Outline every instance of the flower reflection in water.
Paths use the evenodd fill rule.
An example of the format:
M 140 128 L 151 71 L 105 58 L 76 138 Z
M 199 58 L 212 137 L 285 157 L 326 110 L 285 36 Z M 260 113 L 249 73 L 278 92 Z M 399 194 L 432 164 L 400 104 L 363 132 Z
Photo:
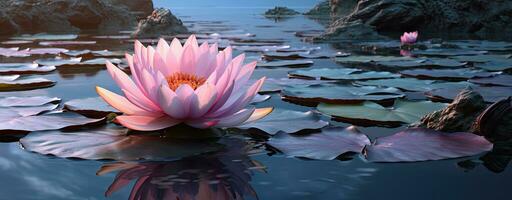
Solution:
M 226 144 L 226 148 L 213 154 L 196 156 L 190 157 L 175 161 L 146 162 L 136 163 L 123 162 L 106 164 L 100 168 L 97 174 L 100 175 L 114 171 L 120 170 L 104 195 L 109 196 L 115 192 L 129 184 L 132 180 L 136 180 L 134 185 L 131 191 L 129 199 L 168 199 L 191 200 L 241 200 L 249 196 L 257 199 L 257 194 L 249 183 L 253 172 L 250 170 L 259 170 L 263 171 L 264 167 L 256 161 L 250 159 L 249 154 L 254 152 L 254 144 L 249 143 L 239 139 L 228 138 Z

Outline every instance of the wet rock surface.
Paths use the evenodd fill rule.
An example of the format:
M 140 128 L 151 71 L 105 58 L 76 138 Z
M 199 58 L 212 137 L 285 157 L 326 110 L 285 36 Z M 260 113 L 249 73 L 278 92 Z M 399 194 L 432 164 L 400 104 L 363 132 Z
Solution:
M 357 35 L 360 30 L 355 24 L 362 24 L 369 27 L 374 31 L 379 33 L 386 32 L 400 32 L 416 30 L 423 32 L 430 32 L 447 31 L 462 34 L 467 34 L 485 37 L 498 37 L 505 36 L 504 33 L 510 33 L 512 29 L 512 1 L 502 0 L 493 1 L 477 0 L 439 0 L 435 1 L 429 0 L 359 0 L 356 6 L 350 14 L 345 16 L 336 14 L 341 10 L 350 8 L 349 4 L 343 0 L 330 0 L 331 15 L 337 16 L 324 35 L 318 38 L 327 40 L 332 39 L 346 38 L 343 34 L 350 32 Z M 352 29 L 352 31 L 338 31 L 341 30 Z M 367 34 L 367 30 L 363 30 L 362 34 Z
M 172 14 L 170 10 L 162 8 L 157 8 L 159 9 L 154 10 L 151 14 L 144 19 L 139 22 L 136 31 L 132 34 L 137 37 L 152 37 L 159 36 L 164 34 L 168 34 L 172 35 L 177 34 L 188 33 L 188 29 L 184 26 L 182 21 Z
M 141 8 L 152 7 L 151 1 L 136 1 L 137 5 L 131 6 L 123 3 L 128 2 L 132 5 L 135 1 L 90 0 L 4 0 L 0 2 L 0 34 L 7 35 L 11 34 L 44 32 L 55 33 L 63 33 L 78 32 L 81 30 L 98 30 L 102 32 L 108 32 L 117 30 L 121 30 L 136 24 L 136 17 L 130 9 L 136 7 Z
M 464 132 L 471 131 L 473 126 L 474 122 L 486 107 L 483 97 L 478 93 L 468 89 L 466 89 L 460 92 L 451 104 L 450 103 L 447 107 L 443 109 L 429 114 L 424 116 L 421 120 L 411 126 L 418 127 L 422 127 L 436 130 L 446 132 Z
M 144 18 L 152 13 L 154 9 L 152 0 L 128 0 L 130 1 L 124 0 L 111 0 L 113 4 L 118 5 L 123 5 L 127 7 L 131 12 L 137 16 L 137 18 Z

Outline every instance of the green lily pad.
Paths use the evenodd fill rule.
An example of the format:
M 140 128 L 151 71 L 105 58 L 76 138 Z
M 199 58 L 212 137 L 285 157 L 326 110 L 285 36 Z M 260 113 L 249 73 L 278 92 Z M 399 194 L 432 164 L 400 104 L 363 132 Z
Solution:
M 85 116 L 93 118 L 101 118 L 105 117 L 109 114 L 111 113 L 115 113 L 120 114 L 120 112 L 116 109 L 112 107 L 99 97 L 91 97 L 93 98 L 77 99 L 71 100 L 67 102 L 64 104 L 64 108 L 71 111 L 76 112 Z
M 365 64 L 379 62 L 403 61 L 407 61 L 416 60 L 416 59 L 409 57 L 389 56 L 348 56 L 346 57 L 336 57 L 335 61 L 340 63 L 355 64 Z
M 348 103 L 359 102 L 367 100 L 381 101 L 394 99 L 406 96 L 401 91 L 396 88 L 383 88 L 372 86 L 364 86 L 360 87 L 350 86 L 344 86 L 329 84 L 324 84 L 322 85 L 316 85 L 305 87 L 288 87 L 283 89 L 281 94 L 286 100 L 302 102 L 303 103 L 317 103 L 321 102 L 328 103 Z
M 309 51 L 305 52 L 267 52 L 263 54 L 263 58 L 266 60 L 288 60 L 307 59 L 318 59 L 334 57 L 334 55 L 331 56 L 326 54 L 316 53 L 311 53 Z
M 82 45 L 92 45 L 96 44 L 96 41 L 43 41 L 38 43 L 40 44 L 38 45 L 45 46 L 54 46 L 71 45 L 75 46 Z
M 21 139 L 20 142 L 25 149 L 42 154 L 55 156 L 65 158 L 77 158 L 95 160 L 103 160 L 107 159 L 112 160 L 126 161 L 145 160 L 158 160 L 167 159 L 172 160 L 214 151 L 223 147 L 214 141 L 205 141 L 185 140 L 162 136 L 160 133 L 132 134 L 127 134 L 127 129 L 117 126 L 109 125 L 107 126 L 98 128 L 91 130 L 86 130 L 75 132 L 52 131 L 34 132 Z
M 483 63 L 475 63 L 474 66 L 475 67 L 489 71 L 500 71 L 512 69 L 512 59 L 503 59 L 499 60 L 495 60 Z
M 500 74 L 500 75 L 489 77 L 484 78 L 480 78 L 470 79 L 469 82 L 485 85 L 493 85 L 504 86 L 508 86 L 512 87 L 512 75 L 508 75 Z
M 18 36 L 13 37 L 10 39 L 17 40 L 73 40 L 78 38 L 78 35 L 74 34 L 52 34 L 40 33 L 38 34 L 31 35 L 29 34 L 25 34 Z
M 80 57 L 75 58 L 75 57 L 68 58 L 56 57 L 56 58 L 38 59 L 34 61 L 36 63 L 41 65 L 52 66 L 59 66 L 68 64 L 69 65 L 80 63 L 82 58 Z
M 314 62 L 310 60 L 284 60 L 280 61 L 274 61 L 263 63 L 258 63 L 257 66 L 258 67 L 274 68 L 277 67 L 308 67 L 314 64 Z
M 463 80 L 480 77 L 488 77 L 496 75 L 498 73 L 487 72 L 480 70 L 474 70 L 466 68 L 460 69 L 422 69 L 404 70 L 399 73 L 406 76 L 410 76 L 422 79 L 430 79 Z
M 451 41 L 445 42 L 446 44 L 459 46 L 460 48 L 467 49 L 477 50 L 490 51 L 507 51 L 512 50 L 512 43 L 500 41 L 495 41 L 475 40 L 463 40 L 461 41 Z
M 41 78 L 31 78 L 19 79 L 20 75 L 12 75 L 10 76 L 0 76 L 0 92 L 5 91 L 12 91 L 31 90 L 35 89 L 51 87 L 55 85 L 56 82 L 47 79 Z
M 476 85 L 465 81 L 459 82 L 438 82 L 431 80 L 421 80 L 413 78 L 399 78 L 395 79 L 387 79 L 377 80 L 359 81 L 355 84 L 363 85 L 380 86 L 400 88 L 400 89 L 408 91 L 413 91 L 424 92 L 440 88 L 458 88 L 463 89 L 467 87 L 473 87 Z
M 254 122 L 235 127 L 241 129 L 252 129 L 252 128 L 260 130 L 268 134 L 273 135 L 279 132 L 294 133 L 302 130 L 306 130 L 319 129 L 324 127 L 328 125 L 328 122 L 321 120 L 317 114 L 310 111 L 304 112 L 289 110 L 275 109 L 267 116 L 261 119 Z M 289 125 L 293 123 L 293 127 Z
M 461 62 L 453 59 L 445 58 L 417 58 L 419 59 L 412 60 L 390 61 L 384 61 L 376 62 L 377 65 L 387 67 L 409 68 L 422 67 L 461 67 L 466 65 L 468 63 L 464 62 Z
M 507 98 L 512 95 L 512 87 L 494 86 L 489 87 L 479 86 L 474 87 L 470 88 L 483 96 L 485 102 L 492 103 L 496 102 L 502 99 Z M 451 102 L 462 89 L 454 88 L 439 88 L 425 93 L 428 97 L 434 100 L 446 102 Z
M 302 70 L 298 70 L 289 72 L 289 76 L 292 77 L 313 79 L 336 80 L 362 80 L 383 79 L 400 77 L 400 74 L 395 74 L 388 72 L 378 72 L 374 71 L 362 72 L 356 69 L 342 68 L 322 68 L 320 69 Z
M 36 131 L 55 130 L 67 128 L 75 128 L 85 126 L 90 126 L 99 124 L 104 123 L 105 119 L 95 119 L 87 118 L 81 115 L 75 113 L 65 112 L 60 112 L 56 113 L 41 115 L 23 115 L 16 117 L 12 117 L 8 120 L 2 120 L 0 123 L 0 133 L 26 133 Z M 40 114 L 35 112 L 34 112 L 30 114 Z
M 282 79 L 267 78 L 259 92 L 262 93 L 278 92 L 282 90 L 283 88 L 291 85 L 296 86 L 306 86 L 323 84 L 330 81 L 313 80 L 301 79 L 280 78 Z M 252 84 L 247 84 L 250 85 Z
M 384 125 L 395 126 L 404 123 L 412 123 L 417 121 L 425 115 L 434 111 L 444 108 L 447 105 L 443 103 L 436 103 L 428 101 L 415 102 L 399 100 L 398 98 L 392 107 L 387 108 L 373 102 L 367 101 L 357 104 L 338 105 L 336 104 L 324 104 L 326 103 L 319 104 L 317 108 L 321 113 L 332 116 L 333 118 L 358 124 L 366 125 L 370 125 L 374 124 L 379 125 Z
M 56 97 L 38 96 L 33 96 L 31 97 L 8 97 L 0 98 L 0 107 L 11 107 L 16 106 L 20 107 L 31 106 L 40 106 L 51 103 L 57 103 L 61 101 L 61 99 Z
M 483 63 L 488 62 L 496 60 L 508 59 L 512 57 L 512 55 L 508 54 L 503 54 L 505 55 L 478 55 L 460 56 L 455 56 L 451 58 L 462 62 Z
M 412 54 L 417 55 L 436 56 L 450 56 L 469 55 L 478 55 L 487 53 L 487 51 L 466 50 L 462 49 L 428 49 L 426 50 L 414 50 L 413 49 Z
M 40 66 L 36 63 L 1 63 L 0 66 L 0 75 L 22 74 L 26 74 L 43 73 L 50 72 L 56 70 L 56 66 Z

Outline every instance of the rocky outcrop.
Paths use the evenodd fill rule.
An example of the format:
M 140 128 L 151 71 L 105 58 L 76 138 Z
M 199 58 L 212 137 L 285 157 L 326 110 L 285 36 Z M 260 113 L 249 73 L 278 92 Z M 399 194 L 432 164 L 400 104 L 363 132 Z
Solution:
M 444 109 L 431 113 L 425 116 L 418 122 L 411 126 L 418 127 L 422 127 L 445 132 L 472 132 L 476 134 L 484 136 L 492 141 L 506 141 L 512 139 L 512 109 L 511 98 L 504 99 L 489 106 L 487 106 L 480 94 L 469 89 L 465 89 Z
M 285 7 L 275 7 L 275 8 L 267 10 L 264 14 L 265 17 L 267 18 L 276 19 L 276 20 L 290 17 L 295 15 L 300 14 L 300 13 L 292 9 Z
M 78 32 L 81 30 L 98 30 L 101 32 L 107 32 L 125 29 L 136 24 L 136 16 L 130 10 L 128 5 L 120 4 L 122 5 L 115 4 L 110 0 L 2 0 L 0 3 L 0 34 L 35 33 L 39 32 L 62 33 Z M 152 1 L 138 1 L 140 7 L 146 2 L 147 3 Z M 132 1 L 121 1 L 124 2 L 134 2 Z
M 144 18 L 152 13 L 154 9 L 152 0 L 111 0 L 114 5 L 121 5 L 125 6 L 139 19 L 140 19 Z
M 157 37 L 163 35 L 173 35 L 177 34 L 188 33 L 188 29 L 183 25 L 182 21 L 172 14 L 170 10 L 162 8 L 158 8 L 152 12 L 152 14 L 148 16 L 144 19 L 140 21 L 135 32 L 132 34 L 136 37 Z
M 338 29 L 345 29 L 358 23 L 371 27 L 376 32 L 402 32 L 416 30 L 423 32 L 437 32 L 442 31 L 467 34 L 471 34 L 483 36 L 495 36 L 495 34 L 506 34 L 512 32 L 512 1 L 506 0 L 495 0 L 493 1 L 485 0 L 399 0 L 359 0 L 357 5 L 349 15 L 345 16 L 342 15 L 338 17 L 322 37 L 317 39 L 328 39 L 345 38 L 336 35 L 346 33 L 346 31 L 339 32 Z M 331 11 L 331 15 L 336 15 L 337 10 L 347 9 L 347 5 L 345 0 L 330 0 Z
M 427 128 L 445 132 L 467 132 L 471 130 L 475 121 L 482 111 L 484 111 L 486 107 L 486 104 L 482 96 L 476 92 L 468 89 L 465 89 L 445 108 L 441 110 L 431 113 L 423 117 L 418 123 L 412 126 Z

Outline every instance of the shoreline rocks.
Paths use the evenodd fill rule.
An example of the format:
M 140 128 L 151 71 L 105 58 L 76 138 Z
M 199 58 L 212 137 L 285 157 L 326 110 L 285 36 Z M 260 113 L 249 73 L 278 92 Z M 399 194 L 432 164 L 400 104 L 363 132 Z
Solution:
M 82 30 L 96 30 L 103 33 L 118 31 L 135 26 L 136 22 L 137 12 L 146 12 L 147 9 L 152 8 L 152 0 L 130 1 L 126 5 L 125 3 L 129 1 L 111 0 L 5 0 L 0 3 L 0 35 L 8 35 L 24 33 L 37 33 L 41 32 L 54 33 L 76 33 Z
M 275 7 L 275 8 L 267 10 L 264 14 L 265 17 L 268 18 L 277 20 L 290 17 L 296 15 L 300 14 L 300 13 L 292 9 L 285 7 Z
M 139 21 L 136 31 L 132 35 L 136 37 L 157 37 L 166 34 L 173 35 L 180 34 L 189 33 L 188 29 L 184 26 L 182 21 L 172 14 L 170 10 L 162 8 L 158 8 L 151 13 L 152 14 L 146 17 L 146 18 Z
M 512 2 L 504 0 L 489 1 L 479 0 L 438 0 L 434 1 L 430 0 L 359 0 L 353 9 L 350 3 L 354 3 L 354 0 L 330 0 L 329 4 L 333 18 L 333 22 L 327 30 L 325 34 L 315 39 L 318 40 L 332 40 L 348 38 L 354 38 L 343 35 L 349 33 L 356 36 L 363 26 L 379 34 L 394 32 L 402 33 L 401 32 L 418 30 L 421 32 L 438 32 L 443 31 L 449 33 L 456 33 L 462 35 L 471 35 L 483 37 L 508 37 L 506 34 L 512 32 Z M 368 29 L 364 29 L 363 34 L 368 34 Z M 352 10 L 350 13 L 346 10 Z M 367 38 L 370 40 L 376 38 Z

